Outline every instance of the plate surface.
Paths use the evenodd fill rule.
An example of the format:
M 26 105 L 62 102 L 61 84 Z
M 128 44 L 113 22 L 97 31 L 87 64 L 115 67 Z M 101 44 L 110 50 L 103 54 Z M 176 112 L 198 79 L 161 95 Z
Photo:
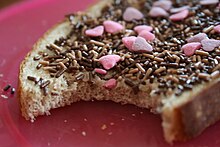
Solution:
M 164 140 L 161 125 L 161 120 L 159 116 L 151 114 L 148 110 L 138 108 L 131 105 L 122 105 L 107 101 L 103 102 L 79 102 L 63 108 L 56 109 L 51 111 L 51 116 L 46 116 L 38 117 L 34 124 L 27 121 L 21 116 L 17 99 L 17 95 L 11 95 L 10 91 L 6 92 L 2 90 L 9 82 L 13 87 L 17 87 L 18 69 L 20 63 L 36 40 L 49 28 L 56 23 L 63 19 L 64 15 L 84 9 L 96 1 L 86 0 L 33 0 L 17 4 L 0 12 L 0 88 L 0 93 L 8 96 L 8 99 L 5 99 L 0 96 L 0 137 L 1 147 L 32 146 L 36 147 L 53 146 L 74 146 L 107 147 L 116 146 L 125 147 L 135 146 L 139 147 L 143 146 L 156 147 L 170 147 Z M 198 137 L 185 143 L 175 143 L 173 147 L 177 146 L 184 147 L 220 147 L 220 122 L 208 128 Z

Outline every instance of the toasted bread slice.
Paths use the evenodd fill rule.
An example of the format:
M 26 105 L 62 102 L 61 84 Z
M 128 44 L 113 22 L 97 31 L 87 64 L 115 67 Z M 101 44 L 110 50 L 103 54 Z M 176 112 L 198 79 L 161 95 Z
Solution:
M 84 14 L 89 15 L 90 18 L 95 19 L 103 15 L 103 11 L 112 7 L 113 1 L 101 1 L 94 6 L 90 8 L 87 12 L 76 15 L 72 15 L 70 21 L 67 19 L 56 25 L 51 29 L 41 38 L 36 43 L 21 64 L 19 78 L 19 96 L 21 107 L 22 115 L 28 120 L 34 121 L 37 116 L 48 114 L 51 109 L 62 107 L 77 101 L 82 100 L 89 101 L 93 99 L 100 100 L 110 100 L 124 104 L 132 104 L 144 108 L 150 108 L 152 112 L 160 114 L 163 120 L 162 125 L 164 132 L 165 139 L 169 142 L 189 139 L 198 135 L 206 128 L 220 119 L 220 111 L 218 108 L 220 105 L 220 86 L 219 67 L 216 71 L 214 78 L 204 80 L 192 86 L 192 90 L 183 90 L 181 94 L 177 94 L 169 87 L 170 94 L 155 94 L 160 82 L 154 80 L 158 77 L 152 77 L 141 82 L 133 80 L 128 80 L 129 76 L 138 68 L 132 68 L 132 73 L 131 71 L 126 75 L 117 76 L 117 85 L 113 88 L 104 86 L 109 79 L 108 77 L 94 73 L 94 66 L 92 70 L 84 68 L 80 70 L 80 66 L 73 70 L 69 70 L 70 64 L 81 64 L 81 60 L 72 58 L 70 56 L 64 56 L 58 52 L 66 53 L 71 50 L 64 45 L 59 45 L 59 40 L 63 41 L 63 38 L 69 37 L 69 40 L 77 44 L 77 35 L 73 33 L 73 26 L 82 21 L 81 19 Z M 140 8 L 144 1 L 129 1 L 130 6 Z M 160 52 L 154 54 L 146 52 L 146 58 L 155 59 Z M 108 70 L 111 75 L 118 69 Z M 92 62 L 98 62 L 101 55 L 99 57 Z M 79 28 L 80 31 L 84 33 L 85 29 Z M 73 49 L 77 54 L 77 49 Z M 97 38 L 89 38 L 95 40 Z M 171 72 L 167 74 L 175 74 Z M 84 40 L 89 41 L 88 38 Z M 96 64 L 95 66 L 101 66 Z M 68 66 L 68 72 L 66 68 Z M 146 72 L 143 76 L 147 74 Z

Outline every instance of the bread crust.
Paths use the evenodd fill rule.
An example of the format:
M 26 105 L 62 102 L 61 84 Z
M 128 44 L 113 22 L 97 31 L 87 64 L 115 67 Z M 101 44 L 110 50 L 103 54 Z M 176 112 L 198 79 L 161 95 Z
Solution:
M 172 109 L 167 108 L 166 107 L 162 113 L 164 134 L 167 141 L 171 143 L 173 141 L 185 141 L 192 138 L 197 136 L 202 133 L 205 129 L 206 128 L 213 124 L 220 119 L 220 109 L 219 111 L 220 103 L 220 80 L 216 80 L 216 81 L 208 85 L 208 83 L 206 88 L 203 88 L 200 92 L 193 96 L 187 101 L 176 106 L 173 106 Z M 168 126 L 167 128 L 167 124 L 169 124 Z
M 181 139 L 185 140 L 194 137 L 198 135 L 207 127 L 213 124 L 218 120 L 220 119 L 220 108 L 219 110 L 220 104 L 220 81 L 217 81 L 217 82 L 205 89 L 186 103 L 180 106 L 176 111 L 179 111 L 180 114 L 183 127 L 184 138 Z

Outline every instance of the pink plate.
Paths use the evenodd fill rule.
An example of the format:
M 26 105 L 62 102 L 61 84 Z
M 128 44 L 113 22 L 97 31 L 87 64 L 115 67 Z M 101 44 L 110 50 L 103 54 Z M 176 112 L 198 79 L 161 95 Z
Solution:
M 32 146 L 36 147 L 55 146 L 60 146 L 65 147 L 72 146 L 109 147 L 113 146 L 126 147 L 142 146 L 159 147 L 170 147 L 164 140 L 161 125 L 161 120 L 159 116 L 151 114 L 148 110 L 138 108 L 131 105 L 122 105 L 111 102 L 78 102 L 64 108 L 55 109 L 51 111 L 52 116 L 46 116 L 38 117 L 35 124 L 25 120 L 21 115 L 16 94 L 12 96 L 9 92 L 3 92 L 2 88 L 9 83 L 13 86 L 17 87 L 18 72 L 19 64 L 36 40 L 49 28 L 56 23 L 63 19 L 64 15 L 73 12 L 86 9 L 94 1 L 88 0 L 33 0 L 17 4 L 0 12 L 0 88 L 0 93 L 8 96 L 8 99 L 5 99 L 0 96 L 0 147 Z M 220 147 L 220 123 L 217 123 L 204 131 L 200 136 L 185 143 L 175 143 L 173 147 L 177 146 L 184 147 Z

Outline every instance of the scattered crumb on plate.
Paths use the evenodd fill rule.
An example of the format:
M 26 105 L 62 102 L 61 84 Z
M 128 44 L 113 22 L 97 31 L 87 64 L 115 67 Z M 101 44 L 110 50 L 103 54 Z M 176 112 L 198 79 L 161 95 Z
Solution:
M 110 125 L 113 126 L 114 124 L 114 122 L 111 122 Z
M 2 94 L 1 97 L 5 99 L 8 99 L 8 96 Z
M 137 115 L 133 113 L 132 116 L 135 117 Z
M 104 123 L 101 127 L 102 131 L 103 130 L 107 129 L 107 125 L 105 124 Z
M 82 136 L 86 136 L 86 132 L 84 131 L 81 132 Z
M 108 135 L 112 135 L 114 133 L 110 132 L 109 131 Z

